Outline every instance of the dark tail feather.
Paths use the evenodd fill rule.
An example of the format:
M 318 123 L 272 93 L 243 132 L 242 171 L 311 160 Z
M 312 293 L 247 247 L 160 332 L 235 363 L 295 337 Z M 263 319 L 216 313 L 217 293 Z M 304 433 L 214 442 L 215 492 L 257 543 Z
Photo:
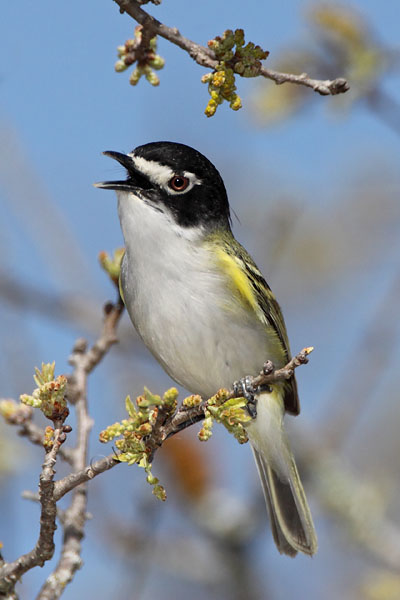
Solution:
M 308 505 L 293 457 L 289 457 L 290 462 L 289 469 L 290 476 L 280 478 L 264 459 L 261 454 L 253 447 L 253 451 L 259 473 L 268 510 L 270 516 L 272 533 L 279 552 L 292 557 L 299 551 L 312 556 L 317 550 L 317 540 L 312 519 Z

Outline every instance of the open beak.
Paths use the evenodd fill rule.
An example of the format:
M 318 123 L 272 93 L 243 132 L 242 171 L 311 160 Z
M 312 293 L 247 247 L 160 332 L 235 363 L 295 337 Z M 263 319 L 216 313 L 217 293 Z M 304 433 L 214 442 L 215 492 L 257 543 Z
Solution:
M 109 181 L 94 183 L 94 187 L 103 189 L 132 191 L 136 187 L 132 178 L 127 180 L 115 181 Z M 128 172 L 134 176 L 134 170 L 135 172 L 134 164 L 130 156 L 114 151 L 104 151 L 103 154 L 112 158 L 120 163 Z

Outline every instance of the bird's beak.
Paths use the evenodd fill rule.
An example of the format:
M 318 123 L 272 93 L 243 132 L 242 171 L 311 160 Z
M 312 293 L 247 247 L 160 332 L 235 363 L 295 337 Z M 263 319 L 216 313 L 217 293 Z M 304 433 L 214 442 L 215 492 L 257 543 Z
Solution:
M 132 180 L 123 180 L 119 181 L 109 181 L 94 183 L 94 187 L 103 189 L 116 190 L 122 190 L 131 191 L 134 186 Z M 135 170 L 133 162 L 130 156 L 114 151 L 104 151 L 103 154 L 112 158 L 118 161 L 121 165 L 127 169 L 128 173 L 131 173 Z

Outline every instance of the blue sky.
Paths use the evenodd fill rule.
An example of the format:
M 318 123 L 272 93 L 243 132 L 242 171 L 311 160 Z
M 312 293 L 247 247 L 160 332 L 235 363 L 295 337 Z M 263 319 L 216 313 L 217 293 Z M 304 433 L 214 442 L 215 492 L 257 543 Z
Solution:
M 397 160 L 400 138 L 360 105 L 341 117 L 328 110 L 330 99 L 318 97 L 306 112 L 278 126 L 264 130 L 256 127 L 248 109 L 253 82 L 242 80 L 238 86 L 245 108 L 237 114 L 222 105 L 211 120 L 202 114 L 208 99 L 206 87 L 199 80 L 205 71 L 180 50 L 161 39 L 158 50 L 167 62 L 160 74 L 161 85 L 155 89 L 143 81 L 134 89 L 128 84 L 129 73 L 115 74 L 116 47 L 132 36 L 135 23 L 110 0 L 59 3 L 20 1 L 3 5 L 0 32 L 0 140 L 0 201 L 4 234 L 0 243 L 3 270 L 57 295 L 62 293 L 90 298 L 97 310 L 113 292 L 96 263 L 99 250 L 111 250 L 122 243 L 114 195 L 93 189 L 92 182 L 120 176 L 120 168 L 100 154 L 104 150 L 128 151 L 143 143 L 167 138 L 197 147 L 216 164 L 225 180 L 232 203 L 243 225 L 235 224 L 235 231 L 251 252 L 257 251 L 251 232 L 258 228 L 257 217 L 285 196 L 296 197 L 305 208 L 305 222 L 323 213 L 329 221 L 337 206 L 368 172 L 378 179 L 387 170 L 385 181 L 398 191 Z M 344 338 L 349 352 L 356 344 L 398 269 L 400 250 L 395 231 L 382 230 L 375 262 L 350 270 L 345 283 L 323 282 L 316 302 L 300 301 L 304 279 L 298 278 L 294 301 L 287 292 L 286 262 L 274 276 L 273 289 L 282 291 L 293 349 L 311 342 L 321 349 L 306 374 L 300 376 L 306 421 L 323 419 L 324 401 L 349 355 L 340 351 Z M 227 28 L 244 27 L 247 38 L 270 50 L 270 65 L 278 52 L 298 38 L 306 44 L 310 35 L 303 16 L 308 4 L 297 0 L 246 3 L 235 0 L 229 3 L 209 0 L 199 3 L 165 0 L 161 6 L 146 5 L 149 11 L 167 24 L 178 27 L 184 35 L 203 44 Z M 0 368 L 4 384 L 0 395 L 15 395 L 27 390 L 34 364 L 54 359 L 61 372 L 68 368 L 67 358 L 74 339 L 82 332 L 31 314 L 21 315 L 8 307 L 0 323 L 7 337 L 16 320 L 22 325 L 30 340 L 22 381 L 8 376 L 4 366 Z M 41 453 L 34 451 L 29 474 L 19 478 L 0 500 L 7 507 L 0 537 L 10 544 L 14 553 L 28 550 L 37 533 L 28 525 L 36 516 L 35 508 L 18 498 L 22 488 L 34 488 Z M 328 559 L 337 560 L 337 556 L 325 547 L 311 565 L 303 559 L 290 563 L 291 576 L 281 582 L 285 593 L 274 588 L 275 598 L 287 598 L 298 576 L 304 597 L 318 598 L 318 577 L 327 577 Z M 381 41 L 391 47 L 398 46 L 399 3 L 395 1 L 359 0 L 352 2 L 373 25 Z M 99 401 L 94 410 L 98 429 L 120 417 L 122 408 L 103 404 L 104 396 L 113 394 L 113 383 L 105 373 L 94 376 L 90 391 Z M 85 559 L 91 579 L 96 577 L 99 568 L 110 568 L 109 594 L 120 566 L 110 564 L 91 538 L 91 523 L 85 545 Z M 137 390 L 155 377 L 162 387 L 170 381 L 144 352 L 134 368 Z M 288 566 L 263 539 L 259 544 L 280 579 Z M 64 598 L 84 594 L 86 580 L 81 573 Z M 122 479 L 111 474 L 107 502 L 115 502 Z M 399 99 L 399 77 L 386 77 L 384 88 Z M 217 435 L 228 465 L 230 452 L 240 454 Z M 43 202 L 35 203 L 37 193 L 47 200 L 46 223 L 40 215 Z M 30 576 L 36 590 L 43 576 L 42 570 Z M 268 257 L 256 256 L 264 268 L 269 270 Z M 343 227 L 339 223 L 337 233 L 339 246 Z M 231 472 L 233 487 L 241 487 Z M 321 522 L 322 539 L 329 539 Z M 103 579 L 98 586 L 107 595 Z M 374 189 L 368 182 L 364 194 Z

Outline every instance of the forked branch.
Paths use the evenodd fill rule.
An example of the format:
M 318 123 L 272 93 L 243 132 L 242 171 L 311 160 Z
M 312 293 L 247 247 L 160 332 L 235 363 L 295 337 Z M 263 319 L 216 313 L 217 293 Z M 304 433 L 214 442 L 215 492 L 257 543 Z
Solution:
M 208 400 L 203 400 L 195 406 L 189 408 L 182 406 L 166 421 L 160 421 L 155 424 L 151 433 L 146 440 L 146 445 L 152 452 L 152 457 L 165 440 L 186 428 L 204 419 L 207 408 Z M 55 484 L 54 495 L 57 501 L 71 490 L 119 464 L 118 454 L 111 454 L 89 465 L 80 471 L 66 476 Z M 271 361 L 267 361 L 258 375 L 249 379 L 250 383 L 256 388 L 262 385 L 270 384 L 289 379 L 293 376 L 294 370 L 299 366 L 308 362 L 308 357 L 314 348 L 309 347 L 304 349 L 291 359 L 284 367 L 276 369 Z M 226 395 L 227 399 L 239 397 L 233 389 Z

